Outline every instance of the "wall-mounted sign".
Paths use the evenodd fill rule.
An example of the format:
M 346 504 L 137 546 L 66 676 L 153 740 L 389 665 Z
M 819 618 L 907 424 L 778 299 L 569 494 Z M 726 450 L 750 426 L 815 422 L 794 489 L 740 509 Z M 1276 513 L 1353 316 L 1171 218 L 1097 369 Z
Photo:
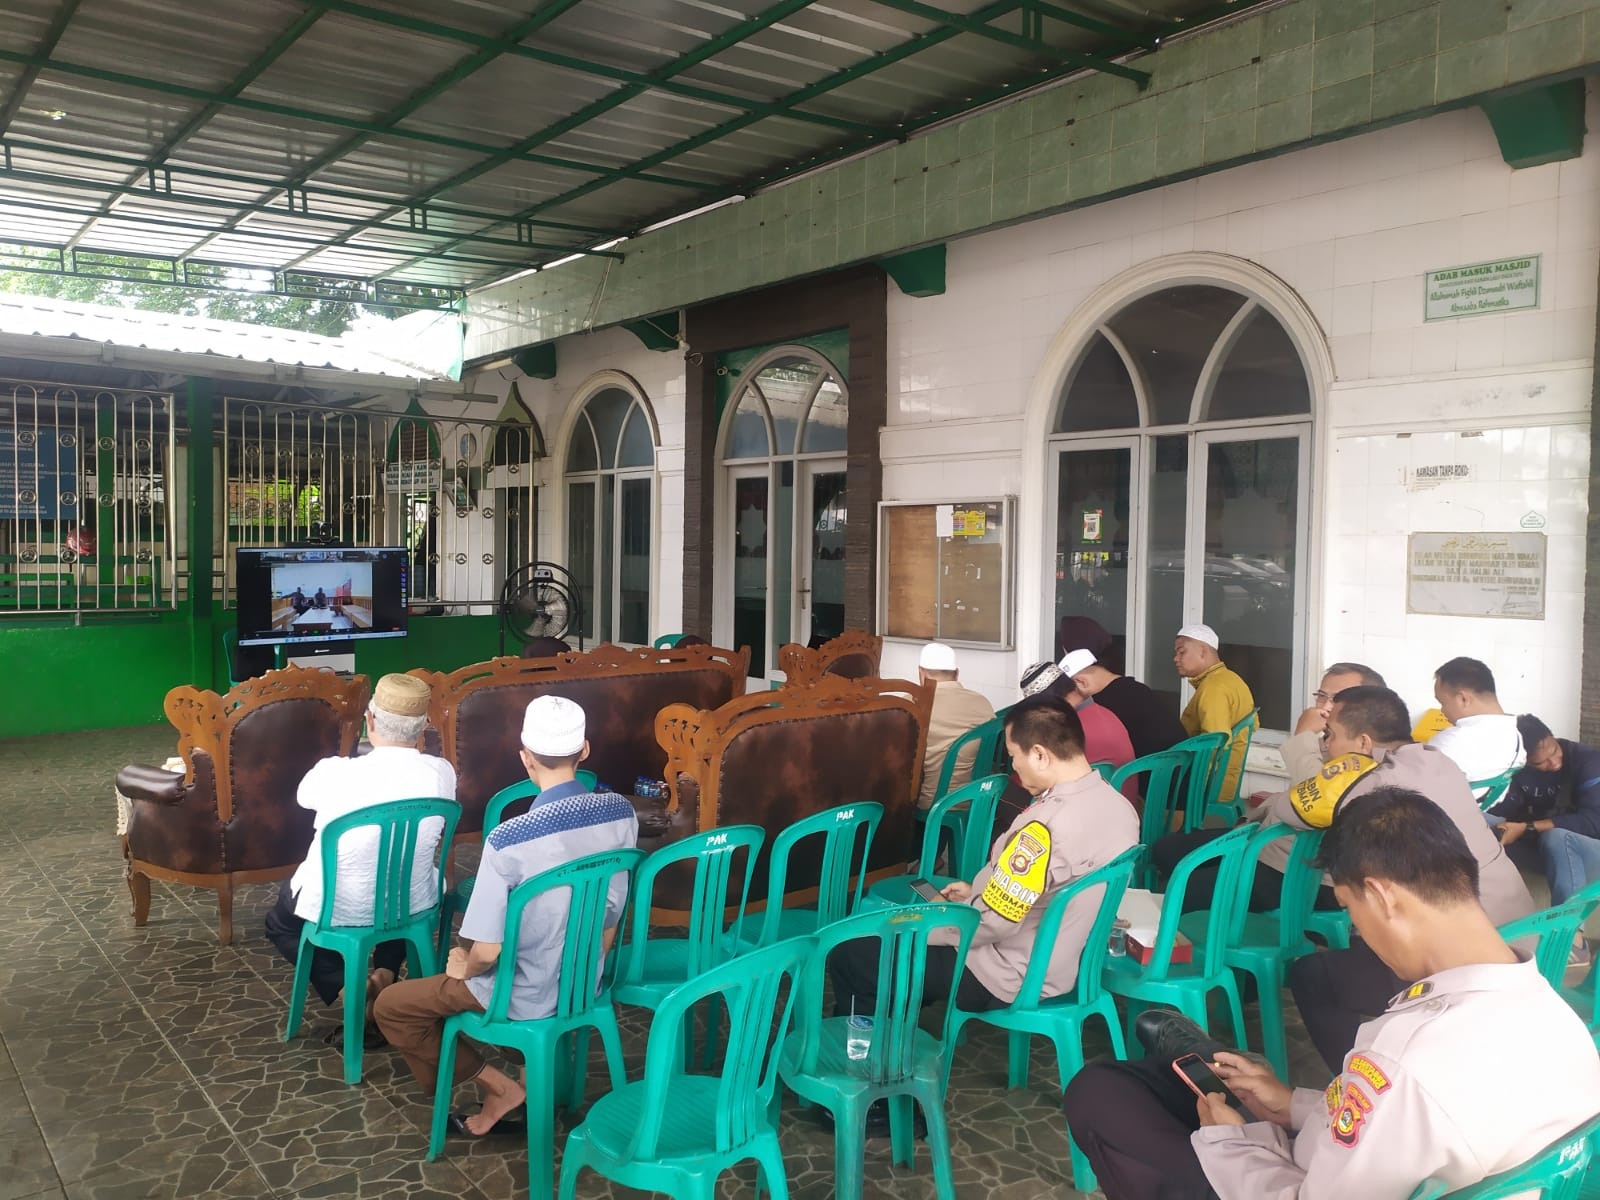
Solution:
M 70 432 L 59 437 L 54 429 L 37 430 L 0 428 L 0 517 L 40 519 L 72 518 L 77 515 L 77 480 L 76 435 Z
M 1488 533 L 1412 533 L 1408 542 L 1407 611 L 1411 613 L 1542 620 L 1544 611 L 1547 542 L 1545 533 L 1519 531 Z
M 388 463 L 385 467 L 385 486 L 387 491 L 422 492 L 437 491 L 442 481 L 442 467 L 438 463 L 423 459 L 412 459 L 404 461 Z
M 1096 508 L 1091 510 L 1085 510 L 1082 515 L 1082 541 L 1086 543 L 1100 543 L 1103 538 L 1103 509 Z
M 1539 307 L 1540 255 L 1514 258 L 1431 271 L 1425 276 L 1425 320 L 1431 321 Z
M 1405 486 L 1410 490 L 1424 490 L 1446 482 L 1471 480 L 1472 471 L 1470 463 L 1454 462 L 1440 462 L 1405 468 Z

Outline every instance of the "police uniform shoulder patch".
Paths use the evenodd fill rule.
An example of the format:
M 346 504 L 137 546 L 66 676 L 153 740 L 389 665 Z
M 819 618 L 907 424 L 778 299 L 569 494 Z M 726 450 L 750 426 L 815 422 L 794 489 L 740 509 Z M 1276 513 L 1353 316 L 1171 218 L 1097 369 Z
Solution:
M 1346 1083 L 1340 1098 L 1339 1106 L 1330 1121 L 1330 1134 L 1336 1145 L 1352 1149 L 1358 1143 L 1365 1122 L 1373 1107 L 1372 1101 L 1355 1081 Z
M 1329 1117 L 1332 1118 L 1338 1110 L 1341 1093 L 1341 1079 L 1336 1076 L 1329 1084 L 1325 1092 L 1325 1103 Z
M 1296 785 L 1289 793 L 1289 800 L 1296 813 L 1307 826 L 1316 829 L 1327 828 L 1331 823 L 1344 797 L 1359 779 L 1379 765 L 1373 758 L 1355 752 L 1327 761 L 1317 775 Z
M 1346 1074 L 1358 1076 L 1371 1086 L 1374 1092 L 1380 1094 L 1387 1090 L 1391 1085 L 1385 1073 L 1365 1055 L 1355 1054 L 1350 1057 L 1346 1065 Z
M 1051 836 L 1046 826 L 1039 821 L 1030 821 L 1010 839 L 1000 855 L 982 894 L 982 901 L 1006 921 L 1020 923 L 1044 893 L 1051 854 Z

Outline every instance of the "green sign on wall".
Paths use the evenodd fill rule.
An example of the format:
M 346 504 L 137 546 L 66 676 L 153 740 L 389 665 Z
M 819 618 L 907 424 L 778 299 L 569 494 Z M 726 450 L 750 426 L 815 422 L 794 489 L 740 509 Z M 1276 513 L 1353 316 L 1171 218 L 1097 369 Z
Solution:
M 1425 288 L 1425 321 L 1431 321 L 1539 307 L 1540 255 L 1512 258 L 1427 272 Z

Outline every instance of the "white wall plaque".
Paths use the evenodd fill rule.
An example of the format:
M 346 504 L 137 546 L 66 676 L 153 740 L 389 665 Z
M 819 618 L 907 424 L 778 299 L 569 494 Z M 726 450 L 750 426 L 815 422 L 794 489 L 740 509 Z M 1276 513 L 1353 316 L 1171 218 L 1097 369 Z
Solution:
M 1468 533 L 1419 532 L 1410 534 L 1408 545 L 1407 611 L 1411 613 L 1543 620 L 1546 582 L 1546 535 L 1539 532 Z
M 1432 321 L 1520 309 L 1538 308 L 1541 255 L 1514 258 L 1431 271 L 1425 276 L 1425 321 Z

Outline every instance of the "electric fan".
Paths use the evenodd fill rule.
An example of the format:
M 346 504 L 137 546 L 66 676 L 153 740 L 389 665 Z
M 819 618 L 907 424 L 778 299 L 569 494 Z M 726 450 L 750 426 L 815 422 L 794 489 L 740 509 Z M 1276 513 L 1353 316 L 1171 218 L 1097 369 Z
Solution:
M 570 573 L 564 567 L 551 562 L 539 561 L 524 566 L 509 575 L 503 585 L 499 604 L 501 620 L 500 647 L 504 655 L 508 633 L 519 649 L 523 644 L 542 637 L 563 638 L 569 632 L 581 629 L 581 599 Z M 577 649 L 582 649 L 581 632 Z

